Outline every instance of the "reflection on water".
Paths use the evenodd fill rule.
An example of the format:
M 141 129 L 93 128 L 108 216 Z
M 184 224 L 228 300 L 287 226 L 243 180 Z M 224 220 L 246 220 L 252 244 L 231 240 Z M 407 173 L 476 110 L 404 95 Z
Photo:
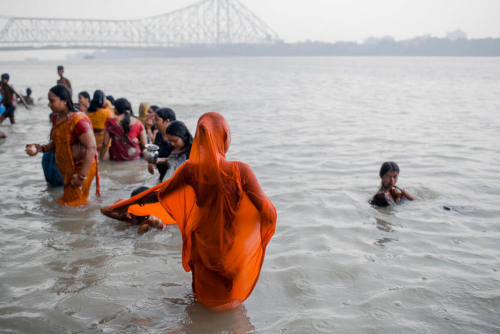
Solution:
M 46 188 L 39 156 L 30 159 L 24 152 L 25 143 L 46 142 L 50 129 L 46 100 L 29 111 L 18 107 L 15 126 L 4 123 L 0 129 L 9 137 L 0 141 L 0 274 L 0 323 L 4 332 L 23 333 L 167 332 L 172 333 L 453 333 L 494 333 L 500 331 L 499 251 L 500 151 L 494 139 L 499 137 L 498 98 L 499 58 L 461 58 L 306 57 L 300 58 L 214 58 L 66 61 L 66 73 L 77 91 L 101 89 L 107 94 L 129 99 L 135 110 L 141 101 L 172 108 L 192 131 L 201 113 L 218 110 L 226 117 L 233 136 L 228 158 L 249 163 L 278 212 L 277 230 L 266 251 L 266 257 L 258 284 L 244 305 L 228 312 L 211 312 L 196 301 L 191 288 L 191 274 L 182 270 L 182 240 L 177 226 L 137 236 L 137 227 L 108 219 L 99 213 L 99 207 L 127 197 L 140 185 L 154 186 L 158 176 L 150 176 L 143 160 L 121 163 L 106 161 L 100 163 L 102 197 L 96 197 L 92 187 L 89 206 L 68 209 L 55 202 L 63 190 Z M 32 88 L 35 99 L 45 96 L 55 81 L 55 62 L 2 63 L 16 89 Z M 389 208 L 375 208 L 367 203 L 379 186 L 378 170 L 383 161 L 396 161 L 401 169 L 398 183 L 418 200 Z

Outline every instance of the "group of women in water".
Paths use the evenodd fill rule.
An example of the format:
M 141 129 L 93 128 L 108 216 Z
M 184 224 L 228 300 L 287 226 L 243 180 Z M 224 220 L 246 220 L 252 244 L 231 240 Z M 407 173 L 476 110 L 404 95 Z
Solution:
M 79 105 L 73 105 L 70 89 L 64 85 L 58 85 L 51 88 L 48 95 L 50 108 L 53 112 L 51 138 L 48 144 L 28 144 L 26 150 L 29 155 L 54 152 L 55 165 L 61 174 L 64 193 L 58 202 L 71 206 L 86 204 L 92 181 L 96 179 L 98 195 L 100 191 L 98 161 L 104 159 L 108 151 L 110 160 L 123 161 L 138 159 L 147 142 L 154 142 L 158 147 L 158 159 L 146 167 L 153 175 L 158 168 L 161 183 L 151 188 L 143 187 L 136 189 L 128 199 L 120 199 L 111 205 L 100 208 L 102 213 L 111 218 L 139 225 L 139 232 L 143 233 L 152 228 L 163 228 L 170 224 L 177 224 L 182 234 L 182 264 L 185 270 L 192 272 L 192 286 L 197 299 L 206 306 L 218 310 L 231 309 L 242 303 L 251 293 L 257 282 L 263 262 L 266 247 L 274 233 L 277 216 L 274 206 L 264 193 L 250 167 L 245 163 L 227 160 L 225 156 L 231 141 L 229 128 L 223 116 L 214 112 L 203 114 L 198 120 L 195 138 L 191 135 L 184 123 L 177 121 L 173 110 L 141 104 L 139 119 L 134 117 L 130 103 L 124 98 L 114 99 L 97 90 L 91 100 L 88 93 L 82 92 L 78 95 Z M 396 186 L 400 168 L 393 162 L 385 162 L 380 169 L 381 185 L 379 191 L 371 200 L 372 204 L 382 206 L 397 204 L 414 198 L 406 191 Z
M 175 113 L 170 108 L 154 108 L 144 104 L 139 118 L 134 118 L 130 103 L 125 99 L 115 99 L 113 109 L 106 105 L 107 99 L 102 91 L 95 91 L 92 101 L 86 92 L 79 93 L 79 105 L 73 104 L 70 89 L 64 85 L 58 85 L 51 88 L 48 95 L 50 108 L 53 112 L 49 144 L 27 144 L 26 151 L 31 157 L 38 153 L 53 154 L 57 170 L 61 173 L 64 190 L 60 203 L 72 206 L 87 204 L 91 183 L 96 179 L 98 195 L 100 190 L 99 181 L 98 160 L 105 157 L 107 150 L 111 160 L 130 160 L 140 157 L 142 149 L 148 141 L 156 143 L 159 148 L 159 156 L 156 162 L 148 164 L 148 170 L 152 173 L 158 168 L 162 182 L 151 188 L 142 187 L 135 190 L 131 198 L 119 200 L 109 206 L 101 208 L 101 212 L 109 217 L 138 224 L 140 233 L 152 227 L 163 228 L 169 224 L 177 224 L 181 232 L 183 241 L 182 262 L 184 269 L 192 272 L 192 288 L 199 302 L 214 310 L 227 310 L 238 306 L 249 296 L 258 280 L 267 244 L 274 233 L 277 215 L 274 207 L 263 191 L 249 166 L 241 162 L 227 160 L 225 156 L 231 141 L 229 128 L 223 116 L 213 112 L 202 115 L 199 119 L 194 139 L 184 124 L 176 120 Z

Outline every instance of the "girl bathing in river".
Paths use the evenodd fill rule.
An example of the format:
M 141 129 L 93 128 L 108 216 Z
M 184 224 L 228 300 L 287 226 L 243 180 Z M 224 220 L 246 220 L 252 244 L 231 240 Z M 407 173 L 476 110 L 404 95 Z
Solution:
M 399 174 L 399 169 L 398 165 L 394 162 L 384 162 L 381 167 L 379 174 L 381 180 L 381 184 L 379 190 L 375 196 L 371 199 L 370 203 L 373 205 L 383 207 L 391 205 L 399 204 L 405 199 L 412 201 L 414 200 L 414 197 L 404 190 L 396 186 Z

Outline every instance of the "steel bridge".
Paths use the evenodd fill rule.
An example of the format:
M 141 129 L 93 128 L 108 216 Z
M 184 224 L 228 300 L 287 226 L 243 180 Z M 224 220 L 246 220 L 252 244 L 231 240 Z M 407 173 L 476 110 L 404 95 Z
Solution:
M 205 0 L 190 6 L 168 13 L 148 18 L 133 20 L 108 20 L 8 17 L 2 16 L 7 22 L 0 32 L 0 50 L 58 49 L 69 48 L 155 48 L 178 47 L 192 45 L 249 44 L 274 44 L 278 39 L 278 34 L 255 15 L 238 0 Z

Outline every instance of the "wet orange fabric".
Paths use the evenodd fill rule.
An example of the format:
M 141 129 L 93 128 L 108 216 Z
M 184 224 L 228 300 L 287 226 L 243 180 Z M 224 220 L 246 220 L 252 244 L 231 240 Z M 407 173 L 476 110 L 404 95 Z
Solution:
M 106 121 L 110 118 L 114 118 L 114 114 L 113 111 L 107 108 L 101 108 L 94 112 L 87 111 L 86 114 L 91 121 L 94 130 L 99 130 L 95 134 L 97 148 L 97 152 L 99 152 L 101 148 L 104 137 L 104 133 L 105 125 Z
M 62 175 L 64 183 L 64 192 L 62 198 L 58 199 L 61 204 L 65 204 L 70 206 L 74 206 L 86 204 L 89 194 L 92 181 L 98 173 L 97 156 L 95 157 L 91 167 L 87 175 L 87 179 L 84 180 L 81 187 L 76 187 L 71 184 L 72 175 L 79 173 L 81 167 L 81 163 L 74 163 L 71 152 L 70 144 L 71 134 L 80 120 L 87 117 L 84 113 L 78 112 L 73 114 L 70 118 L 55 125 L 52 130 L 51 138 L 55 144 L 55 158 L 57 166 Z
M 238 306 L 250 295 L 258 280 L 267 245 L 274 233 L 277 215 L 274 207 L 262 190 L 249 166 L 241 162 L 225 160 L 225 155 L 230 143 L 230 134 L 229 129 L 223 117 L 216 113 L 206 113 L 199 120 L 189 160 L 179 167 L 172 178 L 128 200 L 121 201 L 110 207 L 113 209 L 133 203 L 155 191 L 163 209 L 171 215 L 179 227 L 183 237 L 182 261 L 185 271 L 192 271 L 193 281 L 193 289 L 198 300 L 205 305 L 216 310 L 226 310 Z M 142 207 L 136 205 L 129 207 L 129 212 L 136 214 L 138 208 L 159 218 L 161 208 L 156 204 L 149 204 Z

